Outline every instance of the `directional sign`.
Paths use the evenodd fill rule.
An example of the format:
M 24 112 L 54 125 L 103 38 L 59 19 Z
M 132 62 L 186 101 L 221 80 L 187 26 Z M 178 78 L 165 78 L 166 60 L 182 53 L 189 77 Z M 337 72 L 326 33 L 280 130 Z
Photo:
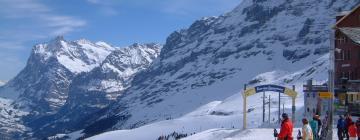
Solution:
M 263 85 L 255 87 L 256 93 L 261 92 L 267 91 L 271 91 L 283 93 L 285 92 L 285 87 L 274 85 Z
M 255 94 L 256 92 L 255 93 L 255 88 L 251 88 L 249 89 L 244 92 L 244 96 L 247 97 Z
M 319 92 L 319 97 L 324 99 L 328 99 L 332 98 L 332 94 L 329 92 Z

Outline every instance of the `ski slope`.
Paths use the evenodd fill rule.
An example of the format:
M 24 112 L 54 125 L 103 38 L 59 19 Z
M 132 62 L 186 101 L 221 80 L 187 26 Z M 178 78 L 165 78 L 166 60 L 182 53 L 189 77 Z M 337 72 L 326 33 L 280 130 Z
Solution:
M 262 131 L 261 127 L 277 126 L 276 120 L 271 120 L 271 125 L 265 123 L 266 125 L 262 124 L 262 106 L 259 102 L 261 95 L 260 93 L 248 98 L 249 102 L 248 107 L 254 110 L 248 113 L 248 125 L 251 129 L 244 132 L 240 131 L 242 127 L 243 112 L 242 107 L 243 100 L 241 94 L 237 93 L 223 101 L 213 101 L 199 108 L 194 111 L 176 119 L 171 119 L 158 122 L 134 129 L 128 130 L 121 130 L 113 131 L 89 138 L 89 140 L 115 140 L 121 138 L 129 140 L 135 140 L 156 139 L 160 136 L 164 135 L 168 135 L 174 132 L 191 135 L 192 134 L 202 132 L 202 135 L 194 135 L 194 139 L 208 139 L 211 135 L 214 139 L 231 137 L 233 133 L 240 133 L 236 135 L 252 138 L 248 134 L 253 134 Z M 302 96 L 299 96 L 297 105 L 298 109 L 297 118 L 302 117 L 302 110 L 303 101 Z M 291 107 L 290 98 L 284 98 L 286 112 L 290 114 Z M 268 133 L 272 136 L 273 127 L 268 128 L 269 132 L 265 133 L 262 137 L 269 138 Z M 271 114 L 272 118 L 276 118 L 277 109 L 272 109 Z M 277 103 L 276 96 L 274 96 L 272 104 L 275 107 Z M 266 94 L 275 94 L 270 92 Z M 220 129 L 213 129 L 215 128 L 222 128 Z
M 214 139 L 225 138 L 223 139 L 234 138 L 249 139 L 259 134 L 256 133 L 265 131 L 261 138 L 272 138 L 273 128 L 279 128 L 277 120 L 278 110 L 278 93 L 272 92 L 265 92 L 266 102 L 270 94 L 271 98 L 270 121 L 268 118 L 268 106 L 266 106 L 265 123 L 262 122 L 262 93 L 256 94 L 247 98 L 248 102 L 247 107 L 248 111 L 247 126 L 250 130 L 242 131 L 243 125 L 243 98 L 241 92 L 243 91 L 239 91 L 231 96 L 222 101 L 212 101 L 180 117 L 174 119 L 168 116 L 163 116 L 168 117 L 166 120 L 152 123 L 138 128 L 127 130 L 120 130 L 108 132 L 89 138 L 89 140 L 115 140 L 119 138 L 123 138 L 129 140 L 139 140 L 156 139 L 160 136 L 165 136 L 174 132 L 188 135 L 196 133 L 202 133 L 187 138 L 192 139 L 207 139 L 212 136 Z M 296 99 L 296 116 L 297 120 L 294 124 L 295 126 L 300 128 L 301 124 L 299 120 L 303 117 L 303 112 L 304 100 L 302 90 L 303 82 L 290 83 L 287 85 L 280 81 L 285 81 L 282 79 L 296 79 L 296 81 L 300 81 L 298 75 L 303 75 L 307 73 L 308 69 L 315 68 L 320 72 L 326 70 L 327 66 L 323 64 L 328 56 L 326 54 L 325 56 L 315 61 L 312 66 L 293 73 L 285 73 L 276 71 L 263 73 L 255 77 L 255 79 L 261 79 L 259 84 L 274 84 L 283 85 L 289 87 L 292 85 L 296 85 L 296 91 L 299 93 Z M 280 105 L 284 104 L 284 111 L 291 116 L 291 98 L 282 93 Z M 326 75 L 318 74 L 314 79 L 321 79 L 324 81 L 317 81 L 321 83 L 325 82 Z M 281 108 L 281 114 L 283 109 Z

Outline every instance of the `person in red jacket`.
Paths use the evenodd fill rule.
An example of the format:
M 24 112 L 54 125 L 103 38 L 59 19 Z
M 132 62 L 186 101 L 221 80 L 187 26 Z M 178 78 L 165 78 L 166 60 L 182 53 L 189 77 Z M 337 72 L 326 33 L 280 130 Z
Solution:
M 355 124 L 357 128 L 357 132 L 358 140 L 360 140 L 360 119 L 359 117 Z
M 346 114 L 345 123 L 345 133 L 344 131 L 346 139 L 349 140 L 349 133 L 348 130 L 349 132 L 349 127 L 351 123 L 352 122 L 353 122 L 350 114 L 348 113 Z
M 348 129 L 349 136 L 349 140 L 356 140 L 357 138 L 357 129 L 354 122 L 351 122 Z
M 282 116 L 282 120 L 280 132 L 278 135 L 278 140 L 293 140 L 292 134 L 293 130 L 293 125 L 291 121 L 286 113 L 283 113 Z

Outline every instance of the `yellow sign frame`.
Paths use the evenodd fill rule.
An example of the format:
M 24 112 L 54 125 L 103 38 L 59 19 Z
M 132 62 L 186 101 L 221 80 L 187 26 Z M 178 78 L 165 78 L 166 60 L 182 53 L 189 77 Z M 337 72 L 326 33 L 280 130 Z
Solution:
M 243 96 L 243 129 L 246 129 L 247 112 L 247 106 L 246 108 L 247 102 L 247 97 L 254 95 L 260 92 L 256 92 L 256 87 L 246 89 L 242 94 Z M 291 97 L 292 99 L 292 121 L 295 122 L 295 101 L 297 97 L 298 93 L 294 90 L 286 87 L 282 87 L 285 89 L 283 93 Z M 263 84 L 262 86 L 264 86 Z

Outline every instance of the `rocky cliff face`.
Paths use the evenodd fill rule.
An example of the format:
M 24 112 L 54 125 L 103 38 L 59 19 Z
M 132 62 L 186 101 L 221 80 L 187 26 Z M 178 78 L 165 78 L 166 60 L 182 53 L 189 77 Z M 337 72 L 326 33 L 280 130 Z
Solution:
M 305 0 L 301 1 L 293 0 L 280 0 L 276 1 L 264 0 L 245 0 L 232 11 L 221 16 L 204 18 L 194 22 L 189 28 L 174 32 L 168 38 L 158 59 L 146 70 L 136 75 L 131 86 L 106 113 L 99 113 L 93 116 L 98 120 L 83 131 L 88 135 L 96 134 L 107 130 L 135 128 L 153 122 L 181 116 L 202 105 L 215 100 L 221 100 L 241 91 L 244 83 L 256 84 L 277 79 L 276 83 L 287 84 L 293 84 L 311 78 L 326 80 L 326 73 L 328 63 L 326 59 L 330 43 L 329 38 L 331 27 L 335 22 L 335 15 L 340 10 L 349 10 L 359 3 L 359 0 Z

